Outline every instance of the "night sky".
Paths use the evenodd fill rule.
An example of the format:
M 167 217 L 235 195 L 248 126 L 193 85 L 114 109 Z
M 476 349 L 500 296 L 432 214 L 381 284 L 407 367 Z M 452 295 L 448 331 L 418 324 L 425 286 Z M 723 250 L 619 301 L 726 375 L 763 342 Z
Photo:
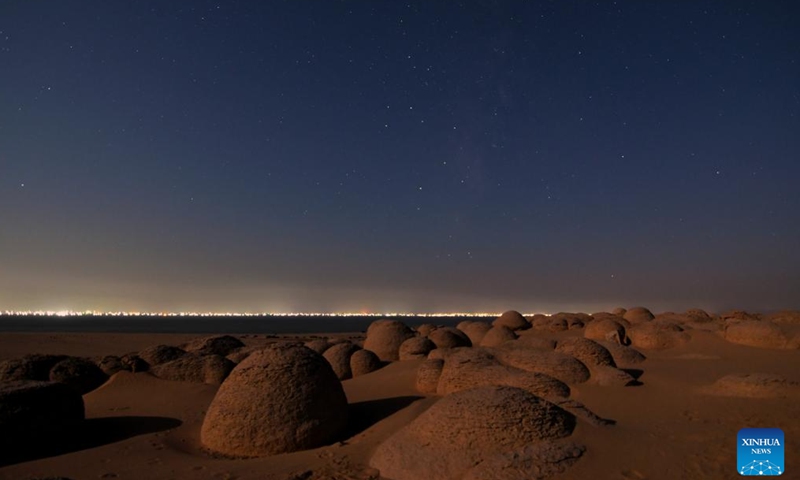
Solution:
M 263 311 L 585 311 L 644 304 L 656 310 L 800 308 L 800 4 L 795 1 L 571 2 L 381 2 L 29 1 L 0 2 L 0 309 Z

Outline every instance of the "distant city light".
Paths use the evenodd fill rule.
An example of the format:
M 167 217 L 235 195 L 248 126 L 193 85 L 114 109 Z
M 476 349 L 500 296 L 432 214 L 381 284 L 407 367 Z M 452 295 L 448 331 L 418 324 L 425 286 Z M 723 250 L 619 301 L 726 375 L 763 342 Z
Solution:
M 269 316 L 278 317 L 429 317 L 433 318 L 442 317 L 499 317 L 503 312 L 458 312 L 436 313 L 388 312 L 378 313 L 344 312 L 333 313 L 329 312 L 263 312 L 259 313 L 249 312 L 149 312 L 127 311 L 98 311 L 94 310 L 78 311 L 61 310 L 57 311 L 46 311 L 42 310 L 28 311 L 12 311 L 6 310 L 1 313 L 7 316 L 49 316 L 62 317 L 85 316 L 108 316 L 131 317 L 147 316 L 174 317 L 255 317 Z M 532 314 L 522 314 L 527 316 Z

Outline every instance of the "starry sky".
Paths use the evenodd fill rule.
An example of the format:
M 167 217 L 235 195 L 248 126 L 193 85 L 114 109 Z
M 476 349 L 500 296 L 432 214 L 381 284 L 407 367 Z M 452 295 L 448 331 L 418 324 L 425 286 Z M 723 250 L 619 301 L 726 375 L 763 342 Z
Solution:
M 286 311 L 590 311 L 644 303 L 655 310 L 800 308 L 800 9 L 796 1 L 589 2 L 585 1 L 492 2 L 298 1 L 15 1 L 0 2 L 0 309 Z

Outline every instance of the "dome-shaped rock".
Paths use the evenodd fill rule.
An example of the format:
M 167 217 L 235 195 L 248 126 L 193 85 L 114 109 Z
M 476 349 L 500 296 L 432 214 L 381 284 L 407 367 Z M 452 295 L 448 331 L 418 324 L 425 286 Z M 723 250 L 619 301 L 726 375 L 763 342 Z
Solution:
M 556 346 L 555 351 L 572 356 L 579 360 L 590 368 L 596 366 L 607 366 L 616 367 L 613 357 L 608 349 L 593 340 L 581 337 L 573 337 L 564 339 L 558 341 Z
M 504 385 L 522 388 L 534 394 L 545 398 L 568 397 L 571 389 L 565 383 L 547 374 L 527 371 L 503 364 L 496 358 L 494 354 L 483 348 L 461 348 L 451 350 L 444 360 L 444 364 L 437 388 L 437 394 L 444 395 L 479 386 L 490 385 Z
M 527 329 L 531 327 L 530 323 L 518 312 L 513 310 L 510 310 L 505 312 L 499 317 L 493 321 L 492 326 L 504 326 L 514 331 Z
M 473 346 L 469 338 L 464 332 L 452 327 L 442 327 L 435 330 L 428 335 L 428 338 L 435 344 L 437 348 L 449 348 L 466 347 Z
M 356 377 L 370 373 L 381 368 L 382 363 L 376 354 L 368 350 L 362 349 L 354 352 L 353 353 L 350 358 L 350 364 L 352 376 Z
M 437 388 L 444 364 L 444 360 L 438 359 L 428 359 L 418 367 L 415 385 L 416 390 L 427 395 L 433 395 L 437 393 Z
M 636 385 L 637 381 L 633 376 L 624 370 L 610 366 L 602 365 L 600 366 L 595 366 L 591 368 L 591 374 L 590 383 L 601 386 L 615 387 L 618 386 L 622 387 L 627 386 Z
M 525 348 L 500 348 L 495 351 L 496 357 L 501 363 L 526 371 L 544 374 L 568 384 L 576 384 L 586 382 L 590 377 L 590 371 L 582 362 L 571 356 L 559 353 Z
M 201 431 L 201 440 L 204 446 L 213 451 L 230 456 L 247 457 L 274 455 L 319 447 L 335 440 L 347 424 L 348 403 L 340 381 L 327 361 L 314 351 L 302 346 L 276 344 L 253 353 L 233 370 L 228 378 L 221 386 L 208 409 Z
M 588 323 L 584 330 L 584 336 L 590 339 L 600 341 L 609 341 L 624 345 L 629 343 L 626 333 L 626 329 L 622 324 L 615 320 L 610 318 L 603 318 L 594 320 Z
M 635 308 L 628 309 L 622 317 L 627 320 L 633 324 L 648 322 L 654 318 L 654 316 L 651 311 L 644 307 L 633 307 Z
M 637 350 L 631 347 L 612 342 L 605 341 L 601 343 L 611 354 L 617 366 L 622 367 L 634 365 L 638 364 L 646 360 L 646 356 Z
M 361 348 L 349 342 L 343 342 L 334 345 L 324 351 L 323 356 L 329 363 L 340 381 L 341 380 L 352 378 L 352 372 L 350 364 L 350 359 L 353 353 L 361 349 Z
M 787 348 L 790 344 L 788 335 L 777 325 L 771 322 L 765 321 L 754 321 L 750 320 L 730 324 L 725 327 L 724 337 L 728 342 L 749 346 L 767 348 Z
M 437 348 L 436 344 L 428 338 L 419 336 L 421 337 L 413 337 L 406 340 L 401 344 L 399 351 L 399 360 L 403 361 L 408 360 L 412 360 L 422 358 L 426 358 L 429 352 Z
M 520 388 L 500 386 L 487 386 L 458 392 L 441 399 L 404 428 L 397 432 L 379 446 L 370 460 L 370 465 L 380 470 L 382 477 L 398 480 L 445 480 L 460 479 L 477 464 L 496 455 L 537 443 L 562 438 L 571 434 L 575 426 L 575 417 L 562 409 Z
M 479 346 L 488 347 L 493 347 L 498 346 L 508 341 L 517 339 L 518 335 L 511 329 L 503 325 L 496 325 L 486 332 L 481 341 Z
M 663 321 L 653 321 L 651 322 L 636 324 L 630 327 L 627 332 L 633 346 L 637 348 L 650 349 L 664 349 L 673 348 L 687 342 L 690 338 L 688 334 L 678 325 L 674 323 Z
M 487 332 L 492 329 L 492 325 L 487 322 L 481 321 L 467 321 L 459 323 L 457 328 L 466 334 L 470 340 L 471 344 L 474 346 L 480 345 Z
M 52 381 L 63 383 L 73 388 L 81 395 L 85 394 L 97 388 L 102 385 L 107 381 L 108 377 L 95 363 L 87 359 L 75 357 L 70 357 L 55 364 L 52 368 L 49 374 L 49 379 Z
M 415 332 L 402 322 L 396 320 L 382 319 L 373 322 L 368 328 L 364 345 L 364 348 L 373 352 L 383 361 L 395 361 L 399 359 L 399 349 L 401 344 L 407 339 L 415 336 Z
M 332 344 L 326 339 L 314 339 L 304 343 L 304 346 L 313 350 L 319 354 L 323 354 L 325 350 L 329 348 Z
M 416 330 L 421 336 L 425 337 L 438 328 L 436 325 L 428 323 L 420 325 L 416 328 Z

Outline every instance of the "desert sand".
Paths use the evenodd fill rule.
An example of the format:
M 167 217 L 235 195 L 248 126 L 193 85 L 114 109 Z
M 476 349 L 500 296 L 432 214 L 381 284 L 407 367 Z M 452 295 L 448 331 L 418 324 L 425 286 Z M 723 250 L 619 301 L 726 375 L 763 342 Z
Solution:
M 733 312 L 711 315 L 698 310 L 654 315 L 642 307 L 608 313 L 539 315 L 526 318 L 513 312 L 482 322 L 464 322 L 456 328 L 378 321 L 365 333 L 326 335 L 233 335 L 70 333 L 2 333 L 0 341 L 0 479 L 66 478 L 71 479 L 442 479 L 617 479 L 736 478 L 736 434 L 744 427 L 779 427 L 786 434 L 786 478 L 800 478 L 800 352 L 800 316 L 795 312 L 767 315 Z M 85 420 L 74 406 L 82 397 Z M 42 425 L 30 420 L 44 416 L 49 420 Z

